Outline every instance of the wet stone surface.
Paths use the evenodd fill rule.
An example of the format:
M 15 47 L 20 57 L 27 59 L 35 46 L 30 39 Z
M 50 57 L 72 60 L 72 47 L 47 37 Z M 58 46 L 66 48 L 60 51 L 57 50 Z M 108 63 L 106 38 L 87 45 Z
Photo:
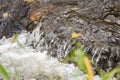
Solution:
M 35 35 L 35 38 L 39 36 L 40 36 L 39 40 L 33 39 L 32 43 L 28 44 L 39 50 L 45 50 L 47 49 L 50 54 L 51 55 L 56 57 L 60 60 L 64 58 L 71 51 L 74 49 L 74 40 L 71 39 L 71 34 L 74 33 L 82 33 L 82 37 L 79 37 L 80 40 L 83 47 L 86 52 L 92 56 L 92 60 L 99 66 L 103 69 L 105 70 L 109 70 L 117 66 L 117 65 L 120 60 L 120 4 L 119 6 L 120 2 L 119 0 L 70 0 L 63 0 L 65 1 L 59 0 L 46 0 L 40 1 L 42 0 L 36 0 L 35 2 L 31 3 L 27 3 L 22 0 L 20 0 L 16 2 L 14 0 L 9 3 L 10 7 L 6 7 L 5 10 L 1 8 L 1 6 L 6 6 L 6 4 L 5 3 L 10 2 L 10 0 L 9 1 L 5 0 L 5 2 L 4 1 L 0 1 L 2 5 L 0 5 L 0 14 L 7 12 L 10 15 L 6 18 L 5 19 L 1 14 L 0 16 L 1 17 L 0 24 L 0 36 L 10 36 L 11 32 L 13 31 L 20 32 L 18 30 L 23 30 L 23 29 L 27 30 L 33 28 L 40 22 L 44 25 L 40 28 L 40 34 L 42 35 Z M 34 16 L 33 14 L 36 13 L 36 15 Z M 16 30 L 16 28 L 20 29 Z M 6 16 L 5 13 L 4 16 Z M 69 2 L 71 1 L 72 3 Z M 10 4 L 12 5 L 11 7 Z M 18 7 L 13 7 L 16 6 Z
M 30 31 L 37 25 L 38 15 L 37 17 L 38 12 L 37 14 L 37 9 L 35 8 L 38 8 L 34 5 L 32 5 L 37 3 L 38 2 L 32 3 L 32 4 L 26 1 L 22 0 L 0 0 L 0 38 L 2 38 L 4 36 L 9 37 L 13 35 L 13 34 L 20 33 L 22 29 L 23 30 L 27 30 Z

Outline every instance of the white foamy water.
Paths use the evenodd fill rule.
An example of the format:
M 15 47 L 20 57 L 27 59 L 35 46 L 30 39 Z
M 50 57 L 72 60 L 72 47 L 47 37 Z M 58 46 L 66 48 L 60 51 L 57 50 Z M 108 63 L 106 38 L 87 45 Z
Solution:
M 27 41 L 29 37 L 29 39 L 33 39 L 31 34 L 24 32 L 18 36 L 18 42 L 17 40 L 13 43 L 11 43 L 13 38 L 6 39 L 4 38 L 0 40 L 0 65 L 1 63 L 10 74 L 11 74 L 12 80 L 20 80 L 18 79 L 25 80 L 85 80 L 86 78 L 86 74 L 85 74 L 72 64 L 65 64 L 58 61 L 57 59 L 47 55 L 47 51 L 41 51 L 43 52 L 34 49 L 28 46 L 26 41 Z M 95 80 L 100 80 L 99 76 L 95 76 L 94 79 Z M 16 76 L 16 72 L 18 73 L 18 77 Z M 16 79 L 13 78 L 15 77 Z

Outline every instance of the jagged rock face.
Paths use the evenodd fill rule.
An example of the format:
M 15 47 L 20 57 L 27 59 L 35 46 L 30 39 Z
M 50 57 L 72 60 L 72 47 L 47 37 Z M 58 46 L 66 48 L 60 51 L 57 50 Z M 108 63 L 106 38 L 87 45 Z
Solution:
M 43 23 L 41 28 L 38 34 L 35 30 L 35 35 L 33 35 L 35 39 L 29 43 L 28 44 L 35 48 L 39 50 L 47 49 L 50 54 L 51 55 L 56 57 L 61 60 L 63 57 L 64 59 L 67 54 L 74 49 L 74 41 L 72 40 L 70 35 L 75 32 L 78 33 L 82 33 L 82 37 L 78 37 L 85 51 L 92 56 L 92 60 L 99 66 L 101 66 L 104 70 L 108 70 L 116 66 L 120 60 L 120 4 L 119 6 L 120 2 L 119 0 L 41 0 L 36 0 L 36 1 L 30 4 L 28 4 L 29 10 L 27 7 L 28 11 L 29 12 L 21 13 L 18 12 L 25 8 L 22 8 L 18 9 L 18 11 L 14 14 L 18 15 L 27 13 L 32 14 L 22 19 L 24 19 L 22 24 L 24 24 L 24 20 L 28 20 L 27 25 L 29 24 L 29 17 L 34 13 L 31 13 L 37 10 L 39 13 L 39 22 Z M 14 24 L 17 23 L 10 20 L 13 20 L 15 16 L 12 16 L 8 22 L 8 18 L 7 20 L 7 24 L 9 23 Z M 32 26 L 25 26 L 26 29 L 32 28 Z M 5 29 L 1 29 L 4 31 L 0 31 L 0 32 L 4 32 Z M 9 27 L 11 30 L 11 25 Z M 31 10 L 31 6 L 33 6 L 32 8 Z M 14 11 L 10 11 L 10 13 L 12 12 Z M 11 31 L 7 32 L 10 33 L 10 32 Z M 19 1 L 18 2 L 20 5 Z
M 120 1 L 119 0 L 113 1 L 115 0 L 103 0 L 105 1 L 99 0 L 86 0 L 82 1 L 78 1 L 78 3 L 74 5 L 63 3 L 62 2 L 56 5 L 55 3 L 50 5 L 56 6 L 55 7 L 50 15 L 49 14 L 45 20 L 44 18 L 43 25 L 41 28 L 41 31 L 44 32 L 42 38 L 43 36 L 44 40 L 43 44 L 38 43 L 37 45 L 36 43 L 36 47 L 41 45 L 46 47 L 43 48 L 46 49 L 50 52 L 50 54 L 58 58 L 59 59 L 64 58 L 70 51 L 74 49 L 74 45 L 73 47 L 74 42 L 71 39 L 70 35 L 75 32 L 78 33 L 82 33 L 83 35 L 80 39 L 82 45 L 85 51 L 92 56 L 92 60 L 99 66 L 103 68 L 101 69 L 108 70 L 114 67 L 115 67 L 120 60 L 120 21 L 120 10 L 119 5 Z

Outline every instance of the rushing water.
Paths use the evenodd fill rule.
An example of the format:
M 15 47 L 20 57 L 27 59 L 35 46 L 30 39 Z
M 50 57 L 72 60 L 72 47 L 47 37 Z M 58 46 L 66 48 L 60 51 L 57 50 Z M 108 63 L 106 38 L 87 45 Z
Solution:
M 86 74 L 85 74 L 72 64 L 64 64 L 58 61 L 57 59 L 47 55 L 47 50 L 42 51 L 42 52 L 32 48 L 29 46 L 27 46 L 28 40 L 28 38 L 30 42 L 33 38 L 33 34 L 29 34 L 29 33 L 24 32 L 20 34 L 15 42 L 12 43 L 13 38 L 5 39 L 7 38 L 2 38 L 0 41 L 0 62 L 11 75 L 12 76 L 12 80 L 20 79 L 23 80 L 38 80 L 36 79 L 43 80 L 49 80 L 53 79 L 62 80 L 85 80 Z M 95 80 L 100 80 L 99 76 L 94 76 Z M 15 76 L 16 72 L 18 73 L 18 76 Z M 36 31 L 40 31 L 38 30 L 36 29 Z M 29 38 L 30 37 L 32 38 Z
M 58 59 L 60 60 L 64 58 L 74 47 L 73 45 L 74 43 L 71 39 L 70 35 L 75 32 L 78 33 L 78 32 L 82 34 L 83 35 L 80 39 L 81 43 L 84 48 L 85 51 L 92 56 L 92 60 L 101 67 L 105 70 L 109 70 L 117 66 L 117 64 L 120 60 L 120 10 L 119 5 L 120 1 L 118 0 L 103 0 L 105 1 L 97 0 L 78 0 L 80 1 L 74 0 L 43 0 L 43 4 L 41 2 L 42 0 L 34 1 L 36 2 L 31 5 L 33 6 L 28 5 L 23 1 L 25 0 L 21 0 L 14 2 L 16 0 L 11 0 L 12 5 L 6 5 L 5 9 L 6 11 L 1 11 L 1 14 L 4 14 L 6 12 L 10 16 L 6 16 L 0 15 L 1 19 L 0 20 L 0 37 L 1 39 L 4 35 L 5 36 L 9 37 L 16 33 L 20 33 L 22 29 L 23 30 L 29 30 L 29 28 L 34 28 L 37 26 L 30 23 L 29 22 L 27 13 L 30 12 L 31 16 L 37 9 L 40 14 L 43 14 L 38 17 L 42 17 L 40 21 L 41 21 L 39 26 L 31 33 L 33 34 L 26 33 L 24 32 L 20 34 L 18 38 L 18 42 L 10 43 L 12 42 L 12 38 L 8 39 L 4 38 L 0 40 L 0 63 L 1 63 L 9 70 L 7 70 L 13 74 L 14 74 L 15 67 L 16 68 L 20 75 L 20 77 L 22 77 L 26 79 L 31 78 L 35 78 L 35 79 L 47 76 L 48 75 L 40 75 L 44 72 L 45 74 L 48 69 L 47 73 L 51 72 L 50 73 L 50 74 L 55 73 L 55 77 L 57 73 L 57 70 L 58 70 L 60 75 L 56 77 L 57 78 L 62 75 L 64 77 L 68 79 L 72 79 L 75 78 L 80 79 L 84 78 L 82 72 L 80 71 L 81 76 L 75 76 L 74 72 L 78 71 L 76 67 L 72 64 L 63 64 L 56 60 Z M 5 4 L 2 6 L 4 9 L 4 5 L 9 3 L 9 1 L 1 1 L 1 4 Z M 35 65 L 41 65 L 44 69 L 45 67 L 45 72 L 40 70 L 42 68 Z M 45 54 L 49 54 L 57 58 L 53 58 Z M 58 67 L 62 67 L 61 70 L 56 69 Z M 75 2 L 74 6 L 70 3 L 72 3 Z M 70 69 L 72 71 L 69 73 Z M 64 71 L 64 73 L 62 72 L 60 71 Z M 46 78 L 50 78 L 52 77 L 48 77 Z M 26 17 L 22 17 L 25 16 L 26 14 Z M 51 69 L 51 71 L 48 70 Z

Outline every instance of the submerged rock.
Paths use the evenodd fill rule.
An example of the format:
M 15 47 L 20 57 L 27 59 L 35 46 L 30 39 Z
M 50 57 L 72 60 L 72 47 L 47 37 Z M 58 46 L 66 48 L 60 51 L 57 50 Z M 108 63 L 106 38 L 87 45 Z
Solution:
M 119 0 L 71 0 L 37 0 L 34 2 L 29 4 L 25 2 L 22 0 L 16 2 L 12 1 L 15 3 L 11 3 L 13 7 L 8 7 L 6 9 L 10 8 L 10 14 L 14 14 L 16 15 L 12 15 L 9 19 L 5 19 L 6 26 L 3 25 L 4 20 L 2 17 L 0 25 L 1 26 L 0 30 L 0 36 L 6 36 L 10 35 L 11 31 L 17 31 L 12 29 L 14 29 L 18 27 L 23 29 L 24 28 L 28 30 L 30 27 L 30 29 L 35 27 L 38 23 L 42 24 L 40 28 L 40 31 L 33 31 L 34 35 L 33 34 L 31 35 L 35 37 L 34 38 L 30 40 L 28 40 L 28 45 L 38 50 L 48 50 L 49 54 L 56 57 L 60 60 L 66 57 L 74 48 L 74 42 L 71 38 L 71 34 L 74 33 L 82 33 L 82 37 L 78 37 L 85 51 L 92 56 L 92 60 L 99 66 L 103 68 L 101 69 L 108 70 L 117 66 L 117 65 L 120 60 L 120 4 L 119 6 L 120 2 Z M 33 14 L 36 13 L 38 17 L 36 18 Z M 13 20 L 18 16 L 17 21 Z M 32 23 L 29 23 L 30 19 L 32 19 Z M 13 6 L 18 6 L 18 8 L 16 8 Z M 26 12 L 23 12 L 25 8 Z M 21 23 L 21 25 L 15 25 L 18 24 Z M 24 19 L 24 15 L 26 16 Z M 4 14 L 2 13 L 0 13 L 0 14 Z M 5 1 L 8 2 L 7 0 Z M 19 7 L 20 4 L 20 9 Z M 29 22 L 24 22 L 27 21 Z

